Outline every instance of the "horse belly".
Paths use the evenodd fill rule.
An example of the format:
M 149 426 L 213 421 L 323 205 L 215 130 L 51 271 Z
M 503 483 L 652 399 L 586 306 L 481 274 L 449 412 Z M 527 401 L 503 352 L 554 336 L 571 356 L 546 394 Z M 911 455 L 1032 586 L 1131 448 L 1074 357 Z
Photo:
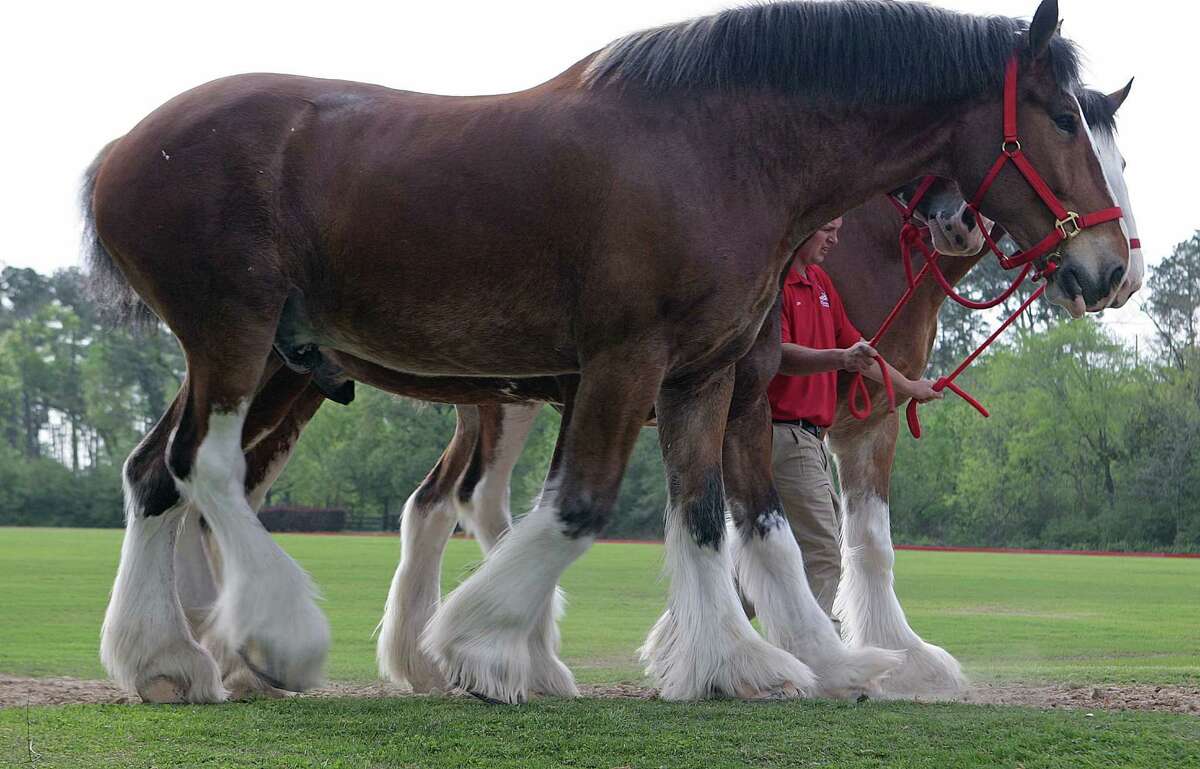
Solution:
M 482 289 L 476 280 L 458 281 L 431 268 L 415 280 L 409 270 L 398 287 L 394 276 L 379 274 L 373 279 L 349 281 L 334 293 L 326 290 L 313 309 L 314 326 L 321 344 L 394 371 L 425 376 L 487 376 L 516 378 L 570 373 L 578 370 L 578 353 L 568 333 L 570 324 L 558 304 L 549 299 Z

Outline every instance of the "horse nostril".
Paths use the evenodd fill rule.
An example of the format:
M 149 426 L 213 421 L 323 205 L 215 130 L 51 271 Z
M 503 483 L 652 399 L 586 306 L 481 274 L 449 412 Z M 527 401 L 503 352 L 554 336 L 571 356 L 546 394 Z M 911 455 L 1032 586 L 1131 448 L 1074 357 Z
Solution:
M 1124 279 L 1126 272 L 1124 266 L 1116 266 L 1110 274 L 1108 282 L 1109 287 L 1114 290 L 1118 288 Z
M 1077 271 L 1073 265 L 1069 265 L 1058 272 L 1058 281 L 1061 289 L 1068 299 L 1072 299 L 1083 294 L 1083 290 L 1078 277 Z

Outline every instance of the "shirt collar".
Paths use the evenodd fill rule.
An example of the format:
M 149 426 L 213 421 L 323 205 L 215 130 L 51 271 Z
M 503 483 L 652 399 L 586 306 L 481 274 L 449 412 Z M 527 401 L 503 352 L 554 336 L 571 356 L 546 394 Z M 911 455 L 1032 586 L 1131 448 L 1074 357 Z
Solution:
M 801 285 L 811 287 L 813 283 L 811 274 L 806 275 L 802 275 L 793 267 L 789 271 L 786 281 L 786 285 Z M 810 264 L 808 271 L 813 268 Z

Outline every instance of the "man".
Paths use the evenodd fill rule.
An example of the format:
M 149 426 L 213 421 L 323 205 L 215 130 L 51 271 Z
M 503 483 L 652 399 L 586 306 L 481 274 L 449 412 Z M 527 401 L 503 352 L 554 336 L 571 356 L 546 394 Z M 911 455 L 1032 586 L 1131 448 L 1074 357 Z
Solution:
M 784 508 L 802 551 L 808 582 L 818 603 L 838 626 L 831 612 L 840 578 L 841 565 L 839 508 L 831 480 L 829 457 L 822 440 L 836 413 L 838 371 L 861 372 L 877 381 L 881 378 L 875 352 L 849 320 L 829 276 L 818 266 L 836 245 L 842 221 L 840 217 L 826 224 L 798 248 L 781 294 L 782 358 L 778 375 L 771 381 L 768 392 L 773 422 L 773 473 Z M 929 379 L 910 380 L 886 363 L 898 399 L 911 398 L 921 402 L 941 397 Z

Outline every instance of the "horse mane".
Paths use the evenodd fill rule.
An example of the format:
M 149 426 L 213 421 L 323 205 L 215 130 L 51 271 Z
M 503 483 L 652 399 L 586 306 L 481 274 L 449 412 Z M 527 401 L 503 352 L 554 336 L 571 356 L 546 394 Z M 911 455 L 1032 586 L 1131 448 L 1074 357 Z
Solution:
M 842 0 L 838 2 L 779 2 L 741 7 L 680 23 L 634 33 L 616 40 L 597 53 L 582 77 L 590 88 L 608 84 L 639 87 L 656 93 L 753 88 L 768 88 L 789 94 L 849 105 L 933 104 L 954 101 L 1002 87 L 1006 62 L 1021 43 L 1029 23 L 1009 17 L 968 15 L 915 3 L 880 0 Z M 1047 55 L 1058 85 L 1068 92 L 1079 89 L 1079 56 L 1073 43 L 1055 34 Z
M 1114 136 L 1116 132 L 1116 114 L 1108 100 L 1106 95 L 1096 90 L 1084 88 L 1076 91 L 1076 96 L 1080 104 L 1081 112 L 1091 131 L 1095 134 Z

